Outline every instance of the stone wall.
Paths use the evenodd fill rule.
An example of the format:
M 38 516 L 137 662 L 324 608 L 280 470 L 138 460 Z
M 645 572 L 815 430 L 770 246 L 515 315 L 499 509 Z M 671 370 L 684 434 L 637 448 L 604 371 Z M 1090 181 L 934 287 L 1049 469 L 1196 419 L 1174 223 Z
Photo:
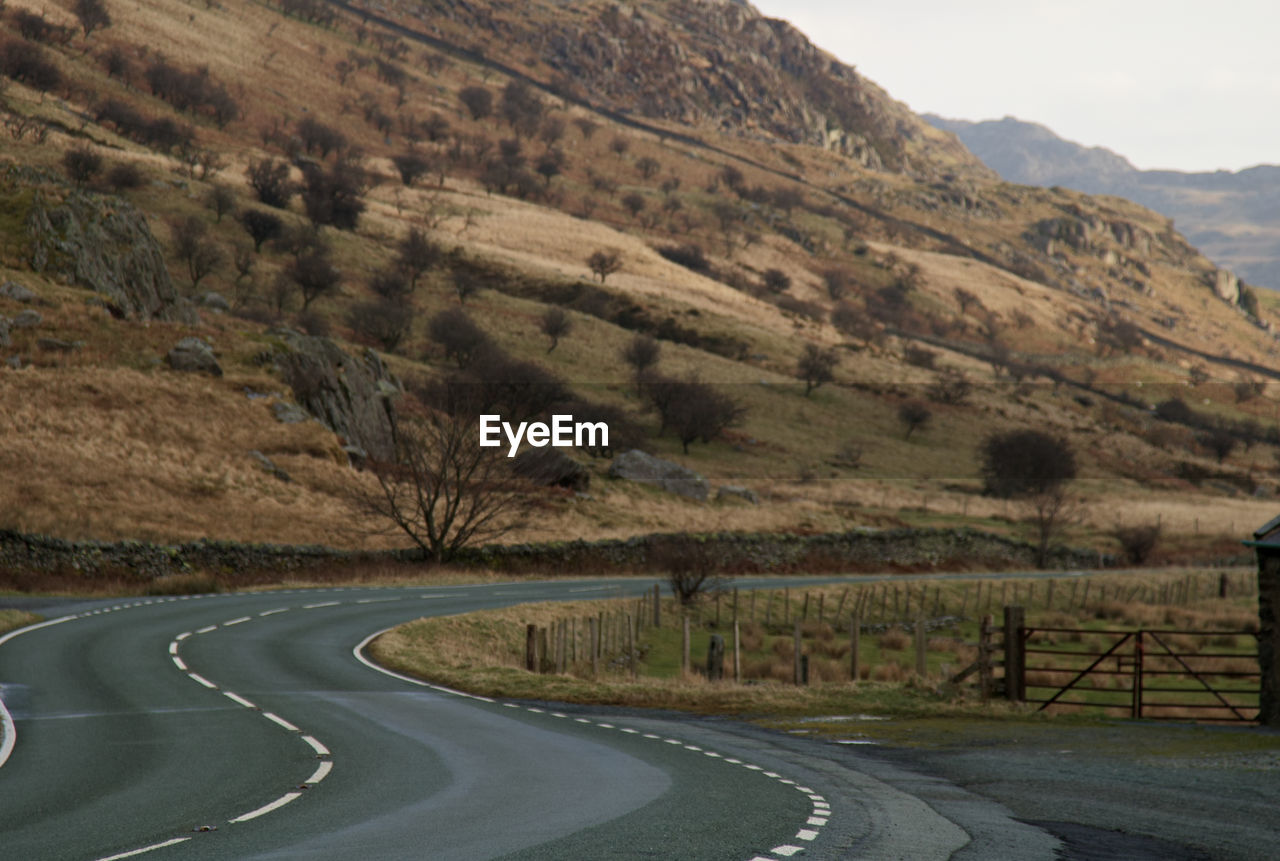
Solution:
M 616 540 L 491 545 L 462 550 L 454 565 L 549 576 L 561 574 L 607 574 L 661 570 L 673 564 L 697 565 L 731 574 L 808 572 L 992 570 L 1034 567 L 1033 546 L 970 529 L 934 530 L 903 529 L 800 536 L 768 533 L 656 534 Z M 215 574 L 232 583 L 247 583 L 273 576 L 356 563 L 417 563 L 423 556 L 415 550 L 353 552 L 324 547 L 201 541 L 174 546 L 132 541 L 73 541 L 0 530 L 0 584 L 21 587 L 24 581 L 46 575 L 89 581 L 107 579 L 143 582 L 170 575 L 200 571 Z M 1056 568 L 1094 568 L 1116 563 L 1114 557 L 1087 550 L 1055 549 L 1049 563 Z

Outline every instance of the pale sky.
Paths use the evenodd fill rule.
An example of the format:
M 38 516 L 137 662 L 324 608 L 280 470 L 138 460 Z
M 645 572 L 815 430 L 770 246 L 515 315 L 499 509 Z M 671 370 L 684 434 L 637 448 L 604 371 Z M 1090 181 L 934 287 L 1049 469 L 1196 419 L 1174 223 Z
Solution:
M 815 42 L 917 112 L 970 120 L 997 119 L 1007 115 L 1046 125 L 1062 137 L 1090 146 L 1106 146 L 1144 169 L 1231 170 L 1263 163 L 1280 164 L 1280 4 L 1272 0 L 1057 0 L 918 0 L 896 3 L 874 0 L 751 0 L 763 15 L 788 19 Z

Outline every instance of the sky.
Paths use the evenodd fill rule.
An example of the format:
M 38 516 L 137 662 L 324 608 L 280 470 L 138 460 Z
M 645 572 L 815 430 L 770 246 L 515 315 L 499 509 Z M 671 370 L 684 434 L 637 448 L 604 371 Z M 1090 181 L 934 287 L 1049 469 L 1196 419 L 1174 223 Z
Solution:
M 1089 146 L 1106 146 L 1142 168 L 1208 171 L 1280 163 L 1280 3 L 1251 0 L 1057 0 L 918 0 L 896 3 L 874 0 L 751 0 L 763 15 L 789 20 L 819 46 L 850 65 L 918 113 L 932 112 L 953 119 L 984 120 L 1011 116 L 1045 125 L 1062 137 Z

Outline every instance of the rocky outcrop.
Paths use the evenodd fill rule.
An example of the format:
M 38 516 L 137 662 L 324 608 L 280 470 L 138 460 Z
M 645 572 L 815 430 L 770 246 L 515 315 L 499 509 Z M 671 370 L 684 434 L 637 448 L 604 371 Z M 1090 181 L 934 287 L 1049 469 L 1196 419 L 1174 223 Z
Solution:
M 167 353 L 167 361 L 174 370 L 188 372 L 203 372 L 219 378 L 224 374 L 210 345 L 200 339 L 192 337 L 185 337 Z
M 0 285 L 0 298 L 7 299 L 23 303 L 30 303 L 36 299 L 36 294 L 28 288 L 16 282 L 11 281 L 7 281 Z
M 195 310 L 175 290 L 160 248 L 143 215 L 124 199 L 67 187 L 60 179 L 30 168 L 12 166 L 0 174 L 0 199 L 15 227 L 25 226 L 26 236 L 21 250 L 27 264 L 50 278 L 90 289 L 104 296 L 114 314 L 134 319 L 154 319 L 196 322 Z
M 1240 286 L 1238 278 L 1228 269 L 1217 269 L 1212 276 L 1212 286 L 1216 295 L 1223 300 L 1232 304 L 1238 304 L 1240 296 Z
M 370 457 L 379 460 L 391 460 L 395 455 L 393 399 L 401 392 L 401 386 L 374 351 L 368 350 L 359 358 L 348 355 L 327 338 L 308 336 L 292 331 L 277 332 L 281 339 L 270 358 L 291 388 L 298 404 L 343 438 L 345 447 L 356 458 Z
M 678 464 L 655 457 L 639 450 L 631 450 L 616 457 L 611 465 L 608 473 L 611 478 L 631 480 L 652 484 L 665 491 L 705 502 L 709 493 L 709 485 L 706 479 L 694 472 Z

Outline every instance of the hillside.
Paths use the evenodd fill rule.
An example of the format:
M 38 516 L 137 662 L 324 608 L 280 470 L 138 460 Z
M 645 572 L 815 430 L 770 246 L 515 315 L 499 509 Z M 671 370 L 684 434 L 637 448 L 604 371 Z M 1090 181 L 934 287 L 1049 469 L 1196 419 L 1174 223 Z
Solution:
M 21 286 L 0 289 L 0 430 L 5 436 L 0 526 L 76 538 L 230 539 L 371 546 L 402 542 L 350 507 L 351 491 L 373 480 L 360 466 L 392 457 L 394 423 L 419 392 L 458 382 L 504 398 L 613 416 L 628 441 L 756 496 L 695 501 L 607 475 L 610 458 L 575 455 L 591 480 L 584 493 L 553 486 L 530 494 L 519 539 L 613 537 L 673 529 L 824 530 L 954 522 L 1025 535 L 1018 507 L 981 494 L 976 450 L 989 431 L 1030 426 L 1067 437 L 1079 455 L 1084 514 L 1072 540 L 1107 548 L 1117 522 L 1162 522 L 1186 546 L 1204 546 L 1270 517 L 1277 451 L 1274 317 L 1156 213 L 1121 199 L 1003 183 L 962 146 L 787 26 L 733 2 L 379 4 L 361 10 L 309 0 L 195 7 L 169 0 L 108 5 L 112 25 L 84 34 L 69 5 L 10 0 L 4 50 L 6 147 L 0 158 L 0 281 Z M 652 383 L 637 379 L 620 352 L 638 334 L 656 338 L 663 379 L 698 383 L 732 404 L 739 419 L 684 444 L 663 425 Z M 808 347 L 835 351 L 834 379 L 809 392 L 796 367 Z M 594 252 L 617 253 L 618 271 L 594 273 L 586 261 Z M 571 326 L 557 341 L 543 333 L 555 308 Z M 903 406 L 918 403 L 929 415 L 921 427 L 904 426 Z M 1221 458 L 1208 440 L 1215 432 L 1234 441 Z M 474 323 L 483 351 L 458 347 Z
M 1230 269 L 1247 282 L 1272 289 L 1280 289 L 1280 211 L 1274 201 L 1280 186 L 1280 167 L 1263 165 L 1238 171 L 1194 172 L 1137 169 L 1121 156 L 1101 147 L 1087 147 L 1062 139 L 1043 126 L 1009 117 L 996 121 L 971 122 L 928 115 L 924 118 L 936 127 L 954 133 L 982 161 L 1010 182 L 1049 187 L 1059 185 L 1090 193 L 1126 197 L 1174 219 L 1181 233 L 1213 260 Z

